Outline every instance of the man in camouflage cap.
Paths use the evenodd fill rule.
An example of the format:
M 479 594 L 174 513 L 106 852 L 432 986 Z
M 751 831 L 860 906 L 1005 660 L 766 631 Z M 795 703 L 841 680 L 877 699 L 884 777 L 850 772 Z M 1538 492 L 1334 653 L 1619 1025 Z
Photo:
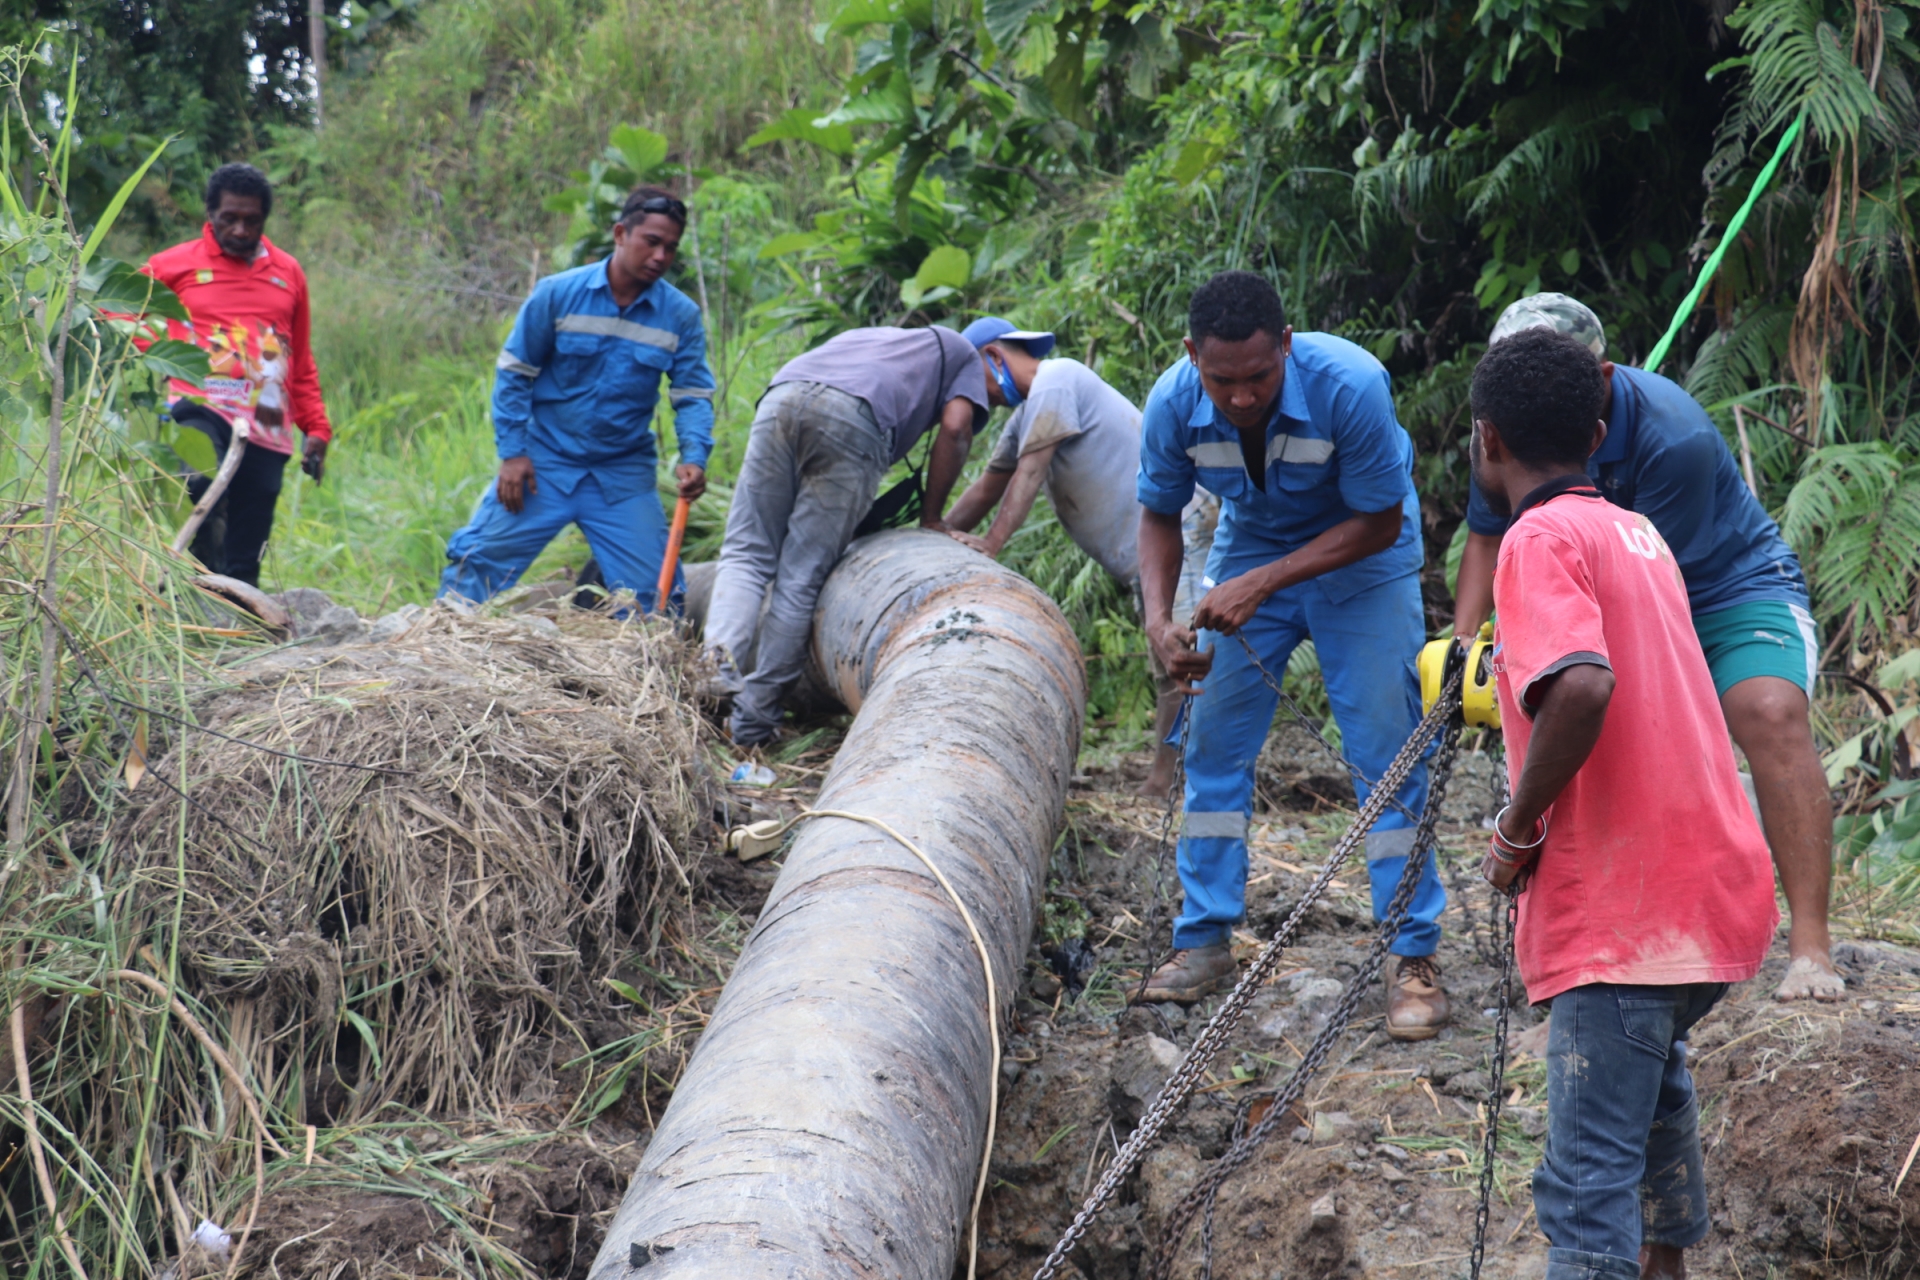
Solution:
M 1583 304 L 1565 294 L 1545 292 L 1522 299 L 1510 305 L 1499 318 L 1489 338 L 1489 346 L 1522 331 L 1535 328 L 1548 328 L 1570 335 L 1587 347 L 1595 356 L 1604 360 L 1606 343 L 1603 329 L 1597 316 Z
M 1730 449 L 1706 413 L 1680 386 L 1657 374 L 1607 362 L 1603 326 L 1590 308 L 1561 293 L 1540 293 L 1514 303 L 1501 314 L 1490 336 L 1490 346 L 1524 330 L 1543 326 L 1572 335 L 1600 357 L 1608 387 L 1607 436 L 1588 462 L 1588 473 L 1607 500 L 1648 516 L 1674 555 L 1685 580 L 1694 622 L 1731 735 L 1749 761 L 1752 789 L 1791 915 L 1788 972 L 1775 998 L 1838 1000 L 1845 990 L 1829 958 L 1828 906 L 1831 872 L 1832 812 L 1824 771 L 1808 720 L 1820 646 L 1799 562 L 1738 472 Z M 1492 579 L 1507 521 L 1494 514 L 1475 487 L 1470 497 L 1456 604 L 1455 635 L 1469 640 L 1492 611 Z

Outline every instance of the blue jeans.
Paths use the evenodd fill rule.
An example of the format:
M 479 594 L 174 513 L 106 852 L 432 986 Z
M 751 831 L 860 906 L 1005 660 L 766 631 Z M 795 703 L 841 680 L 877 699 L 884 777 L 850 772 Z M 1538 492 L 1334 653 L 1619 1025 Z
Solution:
M 584 476 L 569 494 L 536 473 L 536 490 L 526 495 L 521 513 L 511 513 L 499 502 L 496 484 L 490 482 L 469 523 L 449 539 L 439 595 L 453 594 L 479 603 L 514 585 L 547 544 L 569 524 L 578 524 L 601 568 L 608 591 L 632 590 L 643 613 L 652 611 L 668 537 L 668 526 L 658 495 L 650 486 L 608 494 L 593 475 Z M 677 566 L 671 596 L 676 603 L 684 593 L 684 576 Z
M 1631 1280 L 1640 1276 L 1639 1251 L 1643 1242 L 1685 1248 L 1702 1240 L 1709 1230 L 1696 1097 L 1686 1062 L 1686 1036 L 1729 988 L 1723 982 L 1669 986 L 1593 984 L 1573 988 L 1552 998 L 1548 1053 L 1548 1136 L 1544 1159 L 1532 1178 L 1538 1223 L 1551 1244 L 1545 1280 Z
M 1418 577 L 1409 574 L 1336 601 L 1313 579 L 1271 595 L 1241 632 L 1268 671 L 1279 677 L 1300 640 L 1313 638 L 1331 707 L 1348 757 L 1368 778 L 1380 778 L 1421 718 L 1415 661 L 1425 637 Z M 1248 860 L 1246 834 L 1253 801 L 1255 763 L 1273 722 L 1277 699 L 1238 638 L 1202 631 L 1199 645 L 1213 651 L 1214 665 L 1188 707 L 1193 718 L 1186 755 L 1185 815 L 1177 858 L 1185 902 L 1174 927 L 1174 946 L 1186 949 L 1226 944 L 1235 925 L 1244 919 Z M 1405 814 L 1390 808 L 1367 836 L 1366 851 L 1374 915 L 1381 918 L 1405 867 L 1415 832 Z M 1427 956 L 1435 951 L 1447 895 L 1429 858 L 1406 920 L 1391 950 L 1399 956 Z M 1420 763 L 1397 796 L 1416 815 L 1425 803 L 1428 773 Z

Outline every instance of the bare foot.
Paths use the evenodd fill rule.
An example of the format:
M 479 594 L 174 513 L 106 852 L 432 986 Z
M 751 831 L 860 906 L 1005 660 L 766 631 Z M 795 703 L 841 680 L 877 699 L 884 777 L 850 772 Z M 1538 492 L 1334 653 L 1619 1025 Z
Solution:
M 1512 1034 L 1509 1040 L 1509 1050 L 1516 1055 L 1526 1055 L 1545 1060 L 1550 1030 L 1550 1019 L 1543 1019 L 1540 1023 Z
M 1173 748 L 1163 745 L 1156 750 L 1153 762 L 1146 780 L 1139 787 L 1138 794 L 1144 798 L 1164 801 L 1173 783 L 1176 756 Z
M 1839 1001 L 1845 997 L 1845 982 L 1834 970 L 1828 956 L 1824 953 L 1817 955 L 1801 955 L 1793 958 L 1782 982 L 1773 996 L 1777 1001 L 1792 1001 L 1810 999 L 1821 1002 Z
M 1640 1251 L 1641 1280 L 1684 1280 L 1686 1273 L 1683 1249 L 1663 1244 L 1643 1245 Z

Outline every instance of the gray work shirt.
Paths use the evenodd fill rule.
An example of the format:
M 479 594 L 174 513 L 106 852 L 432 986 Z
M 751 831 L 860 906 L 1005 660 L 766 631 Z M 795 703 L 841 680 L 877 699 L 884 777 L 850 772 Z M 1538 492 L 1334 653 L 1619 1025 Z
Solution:
M 1057 445 L 1047 472 L 1044 489 L 1061 524 L 1073 541 L 1121 583 L 1132 584 L 1138 577 L 1138 531 L 1141 508 L 1134 493 L 1140 456 L 1141 411 L 1081 362 L 1066 358 L 1042 361 L 1024 401 L 1010 417 L 987 467 L 991 472 L 1015 471 L 1021 456 Z
M 978 351 L 962 335 L 942 326 L 914 329 L 875 327 L 846 331 L 782 366 L 769 385 L 806 381 L 824 384 L 866 401 L 880 429 L 891 441 L 890 462 L 904 458 L 921 435 L 937 423 L 943 405 L 955 398 L 966 398 L 977 407 L 976 421 L 983 418 L 989 407 L 983 363 Z M 945 386 L 940 384 L 944 358 Z

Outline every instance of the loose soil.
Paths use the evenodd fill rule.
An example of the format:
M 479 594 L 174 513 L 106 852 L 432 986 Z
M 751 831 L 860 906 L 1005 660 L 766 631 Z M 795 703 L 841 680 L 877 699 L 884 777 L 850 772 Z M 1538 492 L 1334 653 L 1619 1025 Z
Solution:
M 1236 1278 L 1457 1276 L 1466 1274 L 1498 971 L 1490 943 L 1491 899 L 1473 874 L 1482 820 L 1493 804 L 1494 761 L 1463 753 L 1442 828 L 1442 870 L 1451 898 L 1440 955 L 1454 1023 L 1429 1043 L 1395 1044 L 1382 1034 L 1384 995 L 1377 982 L 1361 1003 L 1354 1025 L 1281 1133 L 1223 1188 L 1215 1207 L 1212 1276 Z M 1784 932 L 1760 978 L 1737 988 L 1694 1032 L 1693 1058 L 1701 1092 L 1714 1234 L 1688 1257 L 1696 1277 L 1899 1277 L 1920 1271 L 1920 1171 L 1894 1196 L 1892 1184 L 1920 1125 L 1920 954 L 1882 941 L 1848 940 L 1835 953 L 1851 991 L 1840 1005 L 1778 1005 L 1769 998 L 1785 967 Z M 983 1210 L 981 1278 L 1029 1277 L 1214 1006 L 1126 1008 L 1150 919 L 1164 938 L 1167 907 L 1151 908 L 1157 879 L 1169 905 L 1178 887 L 1155 859 L 1164 805 L 1135 796 L 1147 758 L 1130 755 L 1075 781 L 1043 918 L 1011 1019 L 990 1195 Z M 241 1273 L 316 1276 L 429 1276 L 472 1270 L 582 1280 L 669 1090 L 660 1082 L 635 1086 L 587 1129 L 442 1171 L 474 1198 L 465 1235 L 413 1198 L 325 1188 L 323 1178 L 293 1178 L 268 1194 Z M 1373 931 L 1363 867 L 1354 868 L 1319 907 L 1210 1078 L 1070 1260 L 1085 1280 L 1144 1277 L 1167 1214 L 1231 1140 L 1237 1117 L 1282 1083 L 1360 963 Z M 1244 954 L 1276 928 L 1341 830 L 1352 790 L 1304 735 L 1278 735 L 1261 759 Z M 1542 1275 L 1546 1246 L 1533 1221 L 1528 1180 L 1544 1133 L 1544 1064 L 1527 1049 L 1538 1018 L 1520 1001 L 1513 1012 L 1518 1056 L 1509 1068 L 1486 1275 L 1504 1280 Z M 719 936 L 738 938 L 751 923 L 778 871 L 777 857 L 745 866 L 723 857 L 708 876 L 702 903 Z M 831 732 L 786 765 L 774 790 L 730 789 L 723 817 L 734 822 L 789 814 L 808 801 L 834 745 Z M 534 1103 L 511 1122 L 532 1132 L 559 1125 L 566 1098 Z M 1175 1277 L 1204 1275 L 1196 1231 L 1178 1254 Z M 687 1006 L 691 1033 L 718 990 L 718 972 Z M 724 945 L 707 960 L 724 969 Z
M 1215 1209 L 1212 1275 L 1239 1279 L 1466 1275 L 1472 1237 L 1498 978 L 1491 945 L 1491 896 L 1472 873 L 1492 795 L 1493 761 L 1465 754 L 1449 795 L 1441 861 L 1451 900 L 1439 957 L 1453 1004 L 1453 1024 L 1432 1041 L 1401 1045 L 1383 1035 L 1384 989 L 1377 982 L 1289 1124 L 1220 1192 Z M 1696 1277 L 1907 1276 L 1920 1271 L 1920 1175 L 1893 1196 L 1892 1184 L 1920 1125 L 1920 954 L 1881 942 L 1843 941 L 1835 955 L 1851 991 L 1840 1005 L 1778 1004 L 1770 996 L 1786 967 L 1783 931 L 1760 977 L 1736 988 L 1692 1036 L 1715 1231 L 1688 1259 Z M 1047 918 L 1085 913 L 1100 969 L 1079 998 L 1070 996 L 1037 946 L 1018 1005 L 980 1273 L 998 1280 L 1030 1276 L 1148 1102 L 1220 1002 L 1117 1010 L 1101 979 L 1135 981 L 1162 806 L 1130 795 L 1140 764 L 1132 759 L 1074 791 Z M 1087 1280 L 1127 1280 L 1147 1274 L 1167 1216 L 1232 1139 L 1237 1117 L 1250 1107 L 1257 1121 L 1356 970 L 1374 934 L 1363 867 L 1309 916 L 1305 935 L 1255 1001 L 1230 1052 L 1071 1259 Z M 1314 802 L 1334 785 L 1318 749 L 1279 735 L 1263 756 L 1249 880 L 1249 922 L 1239 944 L 1248 955 L 1281 923 L 1345 822 Z M 1547 1244 L 1533 1222 L 1529 1179 L 1545 1130 L 1541 1025 L 1522 999 L 1513 1012 L 1517 1056 L 1509 1067 L 1485 1275 L 1505 1280 L 1543 1275 Z M 1176 1257 L 1175 1277 L 1204 1275 L 1197 1226 Z

